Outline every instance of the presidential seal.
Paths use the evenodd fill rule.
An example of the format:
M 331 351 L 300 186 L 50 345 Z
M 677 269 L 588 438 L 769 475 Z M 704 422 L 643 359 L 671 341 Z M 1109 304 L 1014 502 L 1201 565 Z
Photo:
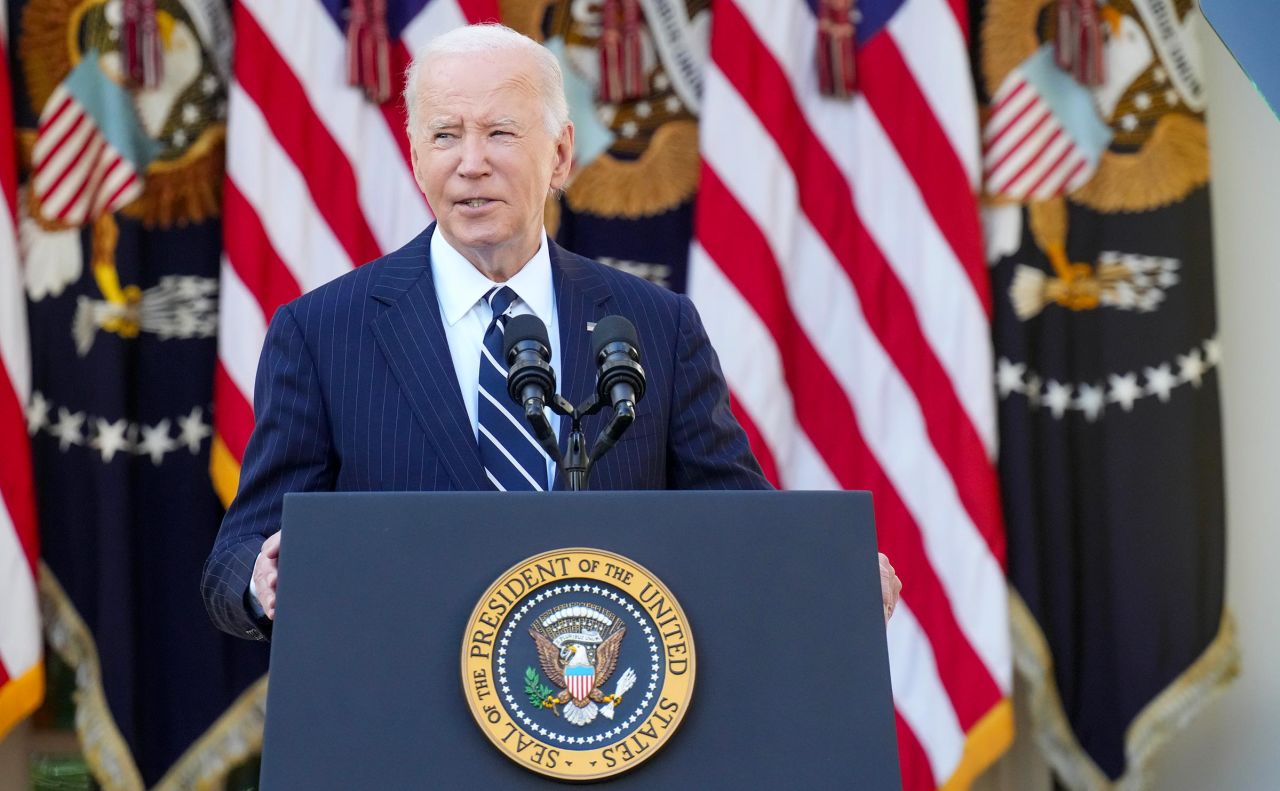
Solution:
M 575 548 L 551 551 L 522 561 L 500 576 L 479 601 L 470 618 L 462 645 L 461 667 L 463 691 L 478 725 L 505 756 L 531 771 L 562 780 L 597 780 L 630 770 L 655 754 L 676 730 L 688 708 L 695 674 L 694 644 L 686 617 L 667 587 L 645 568 L 623 557 L 602 550 Z

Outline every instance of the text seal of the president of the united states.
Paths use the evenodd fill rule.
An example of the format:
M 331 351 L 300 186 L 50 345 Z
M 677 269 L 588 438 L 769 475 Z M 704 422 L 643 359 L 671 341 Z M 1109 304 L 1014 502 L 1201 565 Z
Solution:
M 595 780 L 628 771 L 654 755 L 674 733 L 688 708 L 695 675 L 694 643 L 686 616 L 666 586 L 645 568 L 619 555 L 597 549 L 571 548 L 547 552 L 525 560 L 506 571 L 485 593 L 470 616 L 462 648 L 462 684 L 472 712 L 488 739 L 510 759 L 532 771 L 564 780 Z

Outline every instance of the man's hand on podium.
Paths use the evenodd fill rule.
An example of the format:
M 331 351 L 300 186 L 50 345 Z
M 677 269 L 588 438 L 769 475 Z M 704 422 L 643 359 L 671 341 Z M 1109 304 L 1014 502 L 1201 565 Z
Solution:
M 253 590 L 267 618 L 274 620 L 276 605 L 276 595 L 278 572 L 278 563 L 281 532 L 276 532 L 265 540 L 256 559 L 252 576 Z M 887 561 L 881 555 L 881 568 L 882 578 Z
M 274 620 L 276 604 L 276 591 L 278 575 L 278 563 L 281 533 L 277 532 L 266 539 L 256 559 L 252 577 L 252 589 L 267 618 Z M 902 587 L 902 583 L 888 559 L 882 552 L 878 554 L 885 622 L 890 619 L 898 602 Z
M 887 624 L 899 599 L 899 595 L 902 588 L 902 582 L 896 574 L 886 555 L 879 553 L 879 564 L 885 620 Z

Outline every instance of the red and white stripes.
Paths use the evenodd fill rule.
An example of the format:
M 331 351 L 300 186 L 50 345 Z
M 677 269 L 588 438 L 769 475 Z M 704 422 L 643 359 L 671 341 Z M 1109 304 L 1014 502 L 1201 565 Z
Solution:
M 907 0 L 858 53 L 859 94 L 851 101 L 826 99 L 818 92 L 814 55 L 816 19 L 803 1 L 727 0 L 713 5 L 711 53 L 701 119 L 703 168 L 689 276 L 690 290 L 719 351 L 738 410 L 767 471 L 785 488 L 867 488 L 875 493 L 879 541 L 906 582 L 902 603 L 889 628 L 889 638 L 905 787 L 931 788 L 972 777 L 1004 749 L 1013 731 L 1008 705 L 1011 668 L 1003 567 L 1004 541 L 994 468 L 995 414 L 991 383 L 990 298 L 974 193 L 979 167 L 977 120 L 965 40 L 964 3 Z
M 1003 568 L 1004 538 L 993 462 L 996 444 L 990 333 L 991 300 L 974 192 L 981 172 L 976 112 L 967 53 L 967 4 L 959 0 L 859 0 L 895 6 L 889 22 L 858 53 L 859 94 L 850 102 L 820 97 L 815 67 L 816 21 L 803 0 L 724 0 L 713 5 L 712 55 L 703 96 L 703 166 L 689 283 L 729 378 L 737 411 L 768 474 L 786 488 L 866 488 L 875 492 L 879 540 L 906 582 L 903 601 L 888 629 L 904 780 L 909 790 L 965 783 L 1001 753 L 1011 738 L 1009 641 Z M 236 76 L 231 91 L 219 361 L 215 399 L 219 437 L 212 462 L 222 496 L 229 500 L 253 418 L 250 404 L 256 363 L 269 318 L 277 305 L 406 241 L 429 221 L 429 211 L 412 181 L 399 106 L 375 107 L 345 81 L 342 32 L 320 4 L 245 0 L 236 7 Z M 397 72 L 428 38 L 461 23 L 498 17 L 493 0 L 431 0 L 391 47 Z
M 36 585 L 38 555 L 33 477 L 24 408 L 31 394 L 31 368 L 24 284 L 19 263 L 16 143 L 12 115 L 4 3 L 0 2 L 0 449 L 0 534 L 0 738 L 38 706 L 43 696 L 42 646 Z
M 52 94 L 39 121 L 38 136 L 33 151 L 33 171 L 32 184 L 46 218 L 73 226 L 78 226 L 125 205 L 141 194 L 142 186 L 135 169 L 109 141 L 76 98 L 64 85 L 59 85 Z
M 1081 150 L 1058 121 L 1052 109 L 1031 83 L 1015 76 L 1004 83 L 992 99 L 992 113 L 984 132 L 984 161 L 985 181 L 991 193 L 1002 195 L 1022 201 L 1034 199 L 1042 200 L 1080 187 L 1092 175 L 1093 169 L 1087 153 Z
M 216 429 L 212 464 L 216 487 L 226 502 L 234 495 L 240 461 L 253 424 L 252 396 L 257 360 L 271 315 L 279 305 L 408 241 L 431 221 L 431 214 L 411 174 L 402 105 L 396 100 L 381 106 L 370 103 L 361 89 L 346 84 L 343 31 L 319 2 L 278 3 L 271 0 L 246 0 L 235 7 L 235 71 L 230 91 L 219 351 L 215 383 Z M 434 36 L 467 22 L 494 20 L 499 15 L 495 0 L 431 0 L 408 24 L 390 52 L 397 95 L 410 55 Z

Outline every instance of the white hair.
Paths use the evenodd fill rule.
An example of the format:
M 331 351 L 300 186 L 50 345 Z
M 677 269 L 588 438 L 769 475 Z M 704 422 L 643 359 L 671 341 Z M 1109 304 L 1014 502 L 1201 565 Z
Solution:
M 533 77 L 544 108 L 544 122 L 548 132 L 554 137 L 558 136 L 569 119 L 569 114 L 562 71 L 557 58 L 550 50 L 528 37 L 512 29 L 497 23 L 483 23 L 456 28 L 433 39 L 419 51 L 408 68 L 403 98 L 407 109 L 407 131 L 412 141 L 422 121 L 424 98 L 419 83 L 424 64 L 437 56 L 508 51 L 527 52 L 532 58 L 537 68 Z

